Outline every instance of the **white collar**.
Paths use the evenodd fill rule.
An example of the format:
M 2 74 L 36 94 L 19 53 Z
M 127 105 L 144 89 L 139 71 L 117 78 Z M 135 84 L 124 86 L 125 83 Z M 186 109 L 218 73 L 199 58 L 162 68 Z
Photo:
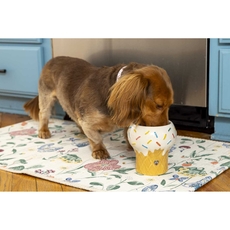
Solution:
M 121 76 L 123 71 L 127 66 L 123 66 L 125 67 L 122 67 L 119 71 L 117 75 L 117 77 L 116 81 L 118 81 Z

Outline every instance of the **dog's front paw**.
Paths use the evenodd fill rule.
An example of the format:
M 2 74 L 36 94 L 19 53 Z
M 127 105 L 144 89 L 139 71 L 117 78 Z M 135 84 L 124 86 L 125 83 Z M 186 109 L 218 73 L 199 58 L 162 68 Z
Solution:
M 100 160 L 105 159 L 111 158 L 110 157 L 110 156 L 107 150 L 103 149 L 99 150 L 96 150 L 92 152 L 92 156 L 96 159 L 102 159 Z
M 38 137 L 43 139 L 47 139 L 51 137 L 51 134 L 49 130 L 40 129 L 38 135 Z

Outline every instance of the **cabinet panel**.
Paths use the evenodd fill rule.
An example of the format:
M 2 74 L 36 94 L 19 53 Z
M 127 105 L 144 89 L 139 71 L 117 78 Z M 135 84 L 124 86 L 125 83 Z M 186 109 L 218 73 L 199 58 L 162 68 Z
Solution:
M 219 54 L 219 112 L 222 113 L 230 113 L 230 100 L 229 102 L 230 96 L 230 49 L 220 49 Z
M 0 48 L 0 69 L 6 69 L 6 73 L 0 73 L 0 94 L 4 95 L 7 93 L 20 94 L 37 95 L 38 82 L 39 76 L 44 62 L 43 57 L 43 47 L 28 47 L 22 46 L 24 47 L 16 46 L 4 46 Z
M 210 39 L 210 56 L 209 87 L 209 114 L 215 116 L 214 128 L 214 132 L 211 136 L 211 139 L 215 140 L 226 141 L 230 141 L 230 131 L 229 133 L 230 127 L 230 39 Z
M 5 71 L 0 71 L 0 112 L 14 113 L 19 114 L 26 114 L 25 110 L 23 109 L 23 105 L 30 99 L 37 95 L 38 91 L 38 82 L 41 71 L 44 64 L 52 58 L 52 46 L 51 39 L 41 38 L 21 38 L 15 39 L 7 38 L 5 39 L 0 39 L 0 70 L 7 70 Z M 63 118 L 64 112 L 57 102 L 56 106 L 56 117 Z
M 14 39 L 8 38 L 4 38 L 6 39 L 0 39 L 0 43 L 14 43 L 18 44 L 21 43 L 25 44 L 23 43 L 32 44 L 40 44 L 42 43 L 42 39 L 34 38 L 29 39 L 29 38 L 26 39 L 22 38 Z
M 222 44 L 230 44 L 230 38 L 221 38 L 220 40 L 219 38 L 219 43 Z

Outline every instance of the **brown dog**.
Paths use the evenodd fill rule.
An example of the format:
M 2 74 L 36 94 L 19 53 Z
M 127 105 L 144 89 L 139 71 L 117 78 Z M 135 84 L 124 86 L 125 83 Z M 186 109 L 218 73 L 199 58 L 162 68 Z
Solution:
M 96 67 L 81 59 L 68 57 L 56 57 L 47 62 L 42 71 L 39 81 L 39 95 L 25 104 L 24 107 L 33 119 L 40 121 L 40 127 L 38 135 L 41 138 L 50 138 L 51 134 L 48 127 L 48 123 L 55 100 L 58 100 L 60 104 L 63 108 L 82 130 L 89 140 L 92 151 L 92 156 L 97 159 L 105 159 L 110 156 L 104 145 L 101 133 L 111 131 L 118 126 L 125 127 L 125 135 L 128 127 L 131 123 L 150 126 L 159 126 L 168 124 L 168 111 L 170 106 L 173 102 L 173 89 L 169 78 L 165 70 L 159 67 L 152 65 L 146 65 L 135 63 L 131 63 L 127 65 L 121 64 L 110 67 Z

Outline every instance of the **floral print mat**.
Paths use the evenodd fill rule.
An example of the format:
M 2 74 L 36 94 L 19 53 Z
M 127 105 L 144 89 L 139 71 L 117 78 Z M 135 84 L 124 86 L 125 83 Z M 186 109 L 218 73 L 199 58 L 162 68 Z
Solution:
M 52 136 L 50 139 L 41 139 L 37 137 L 38 122 L 31 120 L 6 127 L 0 129 L 0 169 L 10 171 L 16 173 L 22 173 L 75 187 L 93 191 L 140 191 L 144 192 L 155 191 L 157 192 L 166 191 L 174 192 L 179 191 L 194 191 L 214 178 L 230 167 L 230 143 L 218 142 L 207 140 L 178 136 L 175 144 L 171 149 L 169 156 L 169 168 L 167 173 L 159 176 L 146 176 L 138 174 L 135 169 L 135 155 L 134 151 L 126 151 L 126 143 L 121 129 L 104 135 L 104 143 L 111 155 L 111 159 L 103 160 L 96 160 L 92 158 L 88 140 L 85 135 L 81 134 L 74 122 L 55 119 L 51 119 L 49 125 Z

